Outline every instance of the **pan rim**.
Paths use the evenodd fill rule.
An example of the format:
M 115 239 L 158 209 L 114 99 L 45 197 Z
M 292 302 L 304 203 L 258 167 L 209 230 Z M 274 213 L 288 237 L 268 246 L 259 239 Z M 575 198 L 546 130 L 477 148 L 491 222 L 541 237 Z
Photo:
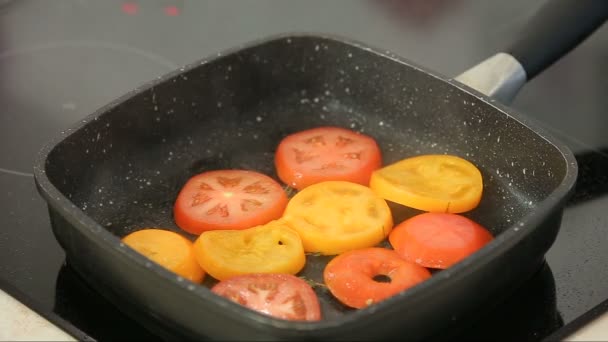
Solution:
M 324 330 L 328 332 L 333 329 L 356 324 L 368 315 L 380 311 L 390 312 L 397 301 L 409 301 L 413 303 L 422 303 L 432 293 L 442 290 L 449 283 L 444 280 L 463 277 L 489 262 L 494 255 L 498 255 L 516 245 L 534 230 L 519 225 L 524 223 L 534 226 L 542 220 L 542 213 L 563 204 L 572 193 L 578 172 L 576 161 L 573 154 L 567 146 L 544 129 L 513 109 L 490 98 L 459 82 L 412 62 L 385 49 L 380 49 L 360 41 L 332 34 L 308 32 L 288 32 L 253 40 L 205 57 L 164 74 L 135 88 L 96 110 L 52 138 L 38 151 L 33 170 L 36 186 L 49 205 L 69 221 L 78 222 L 73 226 L 94 242 L 101 244 L 109 250 L 129 259 L 139 267 L 150 270 L 175 285 L 183 288 L 185 292 L 193 293 L 199 300 L 209 301 L 236 314 L 232 315 L 246 324 L 259 324 L 281 330 L 295 330 L 299 332 Z M 420 71 L 470 94 L 520 123 L 553 146 L 561 154 L 566 166 L 566 171 L 558 186 L 538 205 L 536 210 L 524 216 L 500 234 L 490 243 L 470 257 L 437 274 L 423 283 L 373 306 L 352 312 L 330 321 L 308 322 L 296 322 L 277 319 L 244 308 L 237 304 L 215 295 L 204 286 L 197 286 L 194 291 L 185 291 L 189 283 L 176 281 L 176 276 L 158 265 L 146 266 L 147 259 L 128 248 L 121 247 L 120 239 L 95 221 L 65 196 L 51 181 L 46 174 L 45 166 L 51 153 L 60 143 L 92 121 L 95 121 L 116 106 L 172 78 L 197 67 L 220 59 L 236 52 L 277 41 L 296 38 L 324 39 L 362 49 Z

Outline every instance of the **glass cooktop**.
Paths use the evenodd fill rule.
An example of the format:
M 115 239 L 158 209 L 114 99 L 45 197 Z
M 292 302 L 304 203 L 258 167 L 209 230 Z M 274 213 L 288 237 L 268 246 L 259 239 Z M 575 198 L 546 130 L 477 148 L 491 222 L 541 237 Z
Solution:
M 80 339 L 109 340 L 129 338 L 153 340 L 159 338 L 130 319 L 86 285 L 65 259 L 65 255 L 52 234 L 46 205 L 36 191 L 32 174 L 33 161 L 41 146 L 65 128 L 131 89 L 183 65 L 225 49 L 274 34 L 299 31 L 336 34 L 385 49 L 442 74 L 453 76 L 494 53 L 513 37 L 542 1 L 424 0 L 300 1 L 262 0 L 251 2 L 234 0 L 212 1 L 168 1 L 158 0 L 124 1 L 63 0 L 59 1 L 1 0 L 0 8 L 0 284 L 3 289 Z M 566 207 L 559 236 L 546 256 L 546 263 L 537 274 L 501 305 L 484 309 L 483 317 L 459 329 L 456 336 L 468 339 L 540 340 L 556 333 L 608 298 L 608 255 L 604 246 L 608 229 L 608 118 L 605 111 L 608 106 L 608 27 L 603 27 L 575 50 L 528 84 L 512 105 L 518 111 L 536 119 L 574 151 L 580 168 L 575 194 Z

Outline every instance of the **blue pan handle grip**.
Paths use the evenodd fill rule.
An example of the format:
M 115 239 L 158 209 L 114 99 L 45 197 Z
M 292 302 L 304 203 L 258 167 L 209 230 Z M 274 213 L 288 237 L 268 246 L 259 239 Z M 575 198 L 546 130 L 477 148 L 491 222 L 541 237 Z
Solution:
M 547 0 L 520 33 L 517 40 L 510 47 L 472 67 L 454 79 L 486 95 L 507 104 L 511 102 L 523 85 L 548 67 L 579 44 L 605 22 L 608 17 L 608 0 Z

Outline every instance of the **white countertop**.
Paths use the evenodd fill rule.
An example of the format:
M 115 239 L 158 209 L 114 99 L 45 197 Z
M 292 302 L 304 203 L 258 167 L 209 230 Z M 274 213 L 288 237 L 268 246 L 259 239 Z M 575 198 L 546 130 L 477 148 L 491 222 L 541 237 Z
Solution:
M 607 311 L 592 321 L 587 324 L 564 339 L 566 341 L 608 341 L 608 311 Z
M 26 306 L 2 290 L 0 288 L 0 341 L 76 341 L 73 337 Z

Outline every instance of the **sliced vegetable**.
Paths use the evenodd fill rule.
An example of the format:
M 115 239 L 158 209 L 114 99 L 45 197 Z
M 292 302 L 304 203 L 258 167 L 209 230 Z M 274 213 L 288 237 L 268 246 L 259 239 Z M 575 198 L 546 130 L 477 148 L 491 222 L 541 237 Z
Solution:
M 322 317 L 318 298 L 313 290 L 304 280 L 289 274 L 247 274 L 229 278 L 218 283 L 210 290 L 213 292 L 251 309 L 274 317 L 289 320 L 317 321 Z
M 297 232 L 290 228 L 281 221 L 273 221 L 265 225 L 241 230 L 215 230 L 202 233 L 194 244 L 194 248 L 197 261 L 210 275 L 219 280 L 223 280 L 233 276 L 251 273 L 283 273 L 294 274 L 300 271 L 305 265 L 305 255 L 300 237 Z
M 431 277 L 430 272 L 423 267 L 403 259 L 392 250 L 378 247 L 368 248 L 350 251 L 337 256 L 329 262 L 324 270 L 324 280 L 331 293 L 342 303 L 353 308 L 362 308 L 384 300 L 421 282 Z
M 449 267 L 465 258 L 481 248 L 492 240 L 493 236 L 486 228 L 466 217 L 457 214 L 441 213 L 423 213 L 408 219 L 396 226 L 389 236 L 389 242 L 400 256 L 407 260 L 429 268 L 444 269 Z
M 371 137 L 348 129 L 336 127 L 320 127 L 292 134 L 284 138 L 278 146 L 275 156 L 275 164 L 279 178 L 288 185 L 297 189 L 302 189 L 310 185 L 324 181 L 337 180 L 353 182 L 367 186 L 372 172 L 381 166 L 382 161 L 380 150 L 375 140 Z
M 193 234 L 199 234 L 204 231 L 218 229 L 242 229 L 264 224 L 281 216 L 288 200 L 280 184 L 266 175 L 252 171 L 242 170 L 216 170 L 202 173 L 191 178 L 183 187 L 178 196 L 174 206 L 174 218 L 177 225 L 184 230 Z
M 153 228 L 148 228 L 133 232 L 122 238 L 124 243 L 163 267 L 181 276 L 194 282 L 199 283 L 203 280 L 205 274 L 204 270 L 200 267 L 195 258 L 193 249 L 192 242 L 180 235 L 174 232 L 166 230 Z
M 338 254 L 349 250 L 373 246 L 379 243 L 388 236 L 393 225 L 392 216 L 386 201 L 376 195 L 367 187 L 353 183 L 341 181 L 328 181 L 309 186 L 298 193 L 290 200 L 283 216 L 283 220 L 301 236 L 305 252 L 314 252 L 329 255 Z
M 374 172 L 370 181 L 370 186 L 378 195 L 387 200 L 420 210 L 432 212 L 462 213 L 474 209 L 479 203 L 482 195 L 483 185 L 481 173 L 477 167 L 470 162 L 457 156 L 445 155 L 423 155 L 402 160 Z

